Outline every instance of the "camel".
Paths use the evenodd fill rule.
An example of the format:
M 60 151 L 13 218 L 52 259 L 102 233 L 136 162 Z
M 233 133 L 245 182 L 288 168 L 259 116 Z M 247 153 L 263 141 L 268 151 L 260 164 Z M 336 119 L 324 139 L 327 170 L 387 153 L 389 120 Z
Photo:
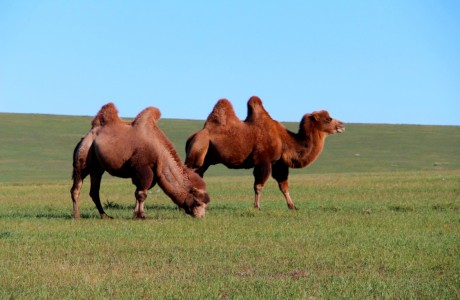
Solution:
M 72 175 L 73 183 L 71 190 L 74 218 L 79 220 L 78 202 L 83 182 L 86 176 L 90 175 L 91 182 L 90 195 L 100 214 L 101 218 L 111 218 L 105 212 L 101 204 L 99 193 L 102 175 L 106 171 L 113 176 L 132 179 L 132 183 L 136 186 L 135 195 L 136 203 L 134 211 L 134 218 L 145 219 L 144 202 L 147 196 L 147 191 L 157 183 L 180 209 L 195 217 L 203 217 L 210 199 L 206 191 L 206 186 L 202 178 L 182 163 L 172 144 L 157 126 L 157 122 L 161 114 L 157 108 L 149 107 L 145 109 L 131 122 L 122 121 L 118 116 L 118 110 L 112 102 L 103 106 L 92 121 L 92 128 L 81 140 L 76 146 L 73 155 L 73 171 Z
M 232 104 L 226 99 L 221 99 L 217 102 L 201 130 L 191 135 L 186 142 L 186 166 L 194 169 L 202 178 L 209 166 L 221 163 L 230 169 L 253 168 L 254 184 L 254 207 L 260 210 L 260 199 L 263 188 L 271 173 L 284 197 L 289 209 L 297 209 L 290 196 L 288 188 L 288 182 L 289 168 L 303 168 L 313 163 L 321 153 L 324 147 L 326 137 L 332 134 L 341 133 L 346 129 L 341 121 L 331 118 L 328 112 L 323 110 L 305 114 L 300 121 L 298 134 L 288 130 L 280 123 L 272 119 L 263 106 L 261 99 L 254 95 L 247 102 L 248 116 L 243 122 L 236 116 Z

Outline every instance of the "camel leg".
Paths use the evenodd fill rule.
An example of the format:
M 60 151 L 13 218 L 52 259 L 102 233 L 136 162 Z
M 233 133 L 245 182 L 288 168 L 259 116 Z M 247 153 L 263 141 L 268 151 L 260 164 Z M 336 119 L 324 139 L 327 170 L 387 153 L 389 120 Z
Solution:
M 136 203 L 134 211 L 134 219 L 145 219 L 144 203 L 147 196 L 148 189 L 154 186 L 156 181 L 154 179 L 153 170 L 149 167 L 136 170 L 136 174 L 132 181 L 136 185 L 136 189 L 135 193 Z
M 288 181 L 286 180 L 284 181 L 278 182 L 278 185 L 280 190 L 283 194 L 285 198 L 287 205 L 289 209 L 298 209 L 294 204 L 290 196 L 288 189 Z
M 134 211 L 134 216 L 132 216 L 136 219 L 145 219 L 145 213 L 144 206 L 145 200 L 147 197 L 147 191 L 146 189 L 140 190 L 141 189 L 136 189 L 135 193 L 136 203 Z
M 73 208 L 74 218 L 76 219 L 80 219 L 80 216 L 78 208 L 78 202 L 80 195 L 81 190 L 83 183 L 83 178 L 87 176 L 84 173 L 83 176 L 79 173 L 75 172 L 73 178 L 73 183 L 72 187 L 70 191 L 73 204 Z
M 200 167 L 195 169 L 194 171 L 201 177 L 203 178 L 204 177 L 204 173 L 206 172 L 209 167 L 209 165 L 207 164 L 205 164 L 201 166 Z
M 259 209 L 260 209 L 260 201 L 261 193 L 264 187 L 265 183 L 268 179 L 270 175 L 271 169 L 271 164 L 264 164 L 266 165 L 261 165 L 255 166 L 253 171 L 254 179 L 254 187 L 255 195 L 254 208 Z
M 288 166 L 285 165 L 280 163 L 278 163 L 273 166 L 272 175 L 272 176 L 278 183 L 278 185 L 280 190 L 283 194 L 289 209 L 297 209 L 297 208 L 294 204 L 290 196 L 288 188 L 288 180 L 289 170 Z
M 100 185 L 103 172 L 99 172 L 95 173 L 90 173 L 91 181 L 90 196 L 95 204 L 102 219 L 113 219 L 105 213 L 101 204 L 99 192 L 100 190 Z

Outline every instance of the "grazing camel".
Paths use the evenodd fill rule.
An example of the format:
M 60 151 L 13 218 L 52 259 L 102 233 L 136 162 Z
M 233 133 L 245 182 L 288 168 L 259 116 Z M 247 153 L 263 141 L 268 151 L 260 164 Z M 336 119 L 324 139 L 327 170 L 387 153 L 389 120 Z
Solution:
M 92 128 L 84 138 L 76 145 L 73 156 L 73 185 L 70 191 L 73 204 L 74 218 L 79 219 L 78 202 L 84 178 L 89 174 L 91 179 L 90 195 L 102 218 L 110 218 L 104 211 L 101 204 L 99 193 L 102 174 L 106 171 L 113 176 L 131 179 L 136 188 L 135 194 L 136 202 L 134 213 L 134 218 L 145 218 L 144 203 L 147 196 L 147 191 L 157 183 L 178 207 L 194 217 L 203 217 L 209 199 L 203 179 L 190 169 L 184 166 L 173 146 L 164 134 L 157 126 L 157 121 L 160 117 L 160 112 L 157 108 L 149 107 L 145 109 L 131 122 L 122 121 L 118 116 L 118 111 L 113 103 L 105 104 L 92 121 Z
M 288 130 L 281 124 L 273 119 L 264 108 L 261 99 L 253 95 L 247 103 L 248 113 L 247 118 L 243 121 L 239 120 L 234 111 L 231 103 L 226 99 L 219 100 L 205 122 L 203 129 L 190 136 L 186 143 L 186 166 L 194 169 L 202 178 L 210 165 L 222 163 L 229 168 L 237 169 L 244 168 L 253 168 L 255 198 L 254 207 L 260 210 L 260 202 L 261 192 L 270 175 L 278 182 L 278 186 L 285 198 L 288 208 L 296 209 L 288 190 L 288 180 L 289 168 L 302 168 L 314 162 L 323 150 L 325 140 L 328 135 L 343 132 L 345 128 L 342 122 L 331 118 L 328 112 L 323 110 L 304 115 L 300 123 L 298 133 L 294 133 Z

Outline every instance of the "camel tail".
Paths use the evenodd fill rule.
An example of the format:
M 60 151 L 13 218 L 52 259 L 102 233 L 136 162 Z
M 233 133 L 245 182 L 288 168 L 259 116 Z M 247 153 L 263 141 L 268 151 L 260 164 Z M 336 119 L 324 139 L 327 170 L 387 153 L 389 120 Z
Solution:
M 87 168 L 91 161 L 92 155 L 91 151 L 93 142 L 95 138 L 95 134 L 94 130 L 90 130 L 77 144 L 74 149 L 73 154 L 73 165 L 72 178 L 73 180 L 85 177 L 87 172 Z
M 76 178 L 77 174 L 76 165 L 76 159 L 75 159 L 77 154 L 78 148 L 80 148 L 81 143 L 83 140 L 83 138 L 82 138 L 75 147 L 75 149 L 73 149 L 72 164 L 72 180 Z
M 78 169 L 78 158 L 77 154 L 80 147 L 84 139 L 85 138 L 81 138 L 81 139 L 77 144 L 74 149 L 73 154 L 73 162 L 72 179 L 73 181 L 76 177 L 77 179 L 78 173 L 79 173 L 77 169 Z
M 187 139 L 186 146 L 186 156 L 185 165 L 190 168 L 195 169 L 202 166 L 204 163 L 205 158 L 208 151 L 210 139 L 209 136 L 209 131 L 206 129 L 202 129 Z

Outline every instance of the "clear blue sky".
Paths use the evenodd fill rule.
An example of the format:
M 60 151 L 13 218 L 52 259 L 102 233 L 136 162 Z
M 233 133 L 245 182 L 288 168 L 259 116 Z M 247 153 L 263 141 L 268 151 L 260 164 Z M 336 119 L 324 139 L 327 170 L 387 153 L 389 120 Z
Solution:
M 94 115 L 102 105 L 110 101 L 116 103 L 122 117 L 133 117 L 146 106 L 156 106 L 161 110 L 163 118 L 205 119 L 218 99 L 227 98 L 232 102 L 239 118 L 246 118 L 246 101 L 253 95 L 259 95 L 273 118 L 282 121 L 299 121 L 304 113 L 326 108 L 335 117 L 349 123 L 387 123 L 460 125 L 460 1 L 439 0 L 355 1 L 217 1 L 37 1 L 0 1 L 0 112 L 61 114 L 68 115 Z

